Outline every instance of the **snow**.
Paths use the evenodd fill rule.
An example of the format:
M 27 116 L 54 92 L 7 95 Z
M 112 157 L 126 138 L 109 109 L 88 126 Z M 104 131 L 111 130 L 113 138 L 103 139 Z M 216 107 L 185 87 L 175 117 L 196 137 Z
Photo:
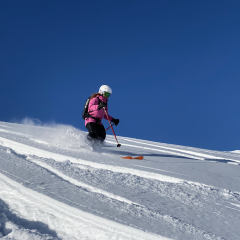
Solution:
M 239 152 L 222 152 L 143 140 L 123 137 L 117 137 L 122 146 L 118 148 L 113 136 L 108 135 L 102 150 L 94 153 L 85 142 L 86 133 L 70 126 L 61 125 L 35 126 L 36 122 L 29 120 L 21 124 L 0 122 L 0 239 L 35 239 L 39 240 L 46 239 L 120 239 L 178 239 L 183 240 L 222 239 L 239 240 L 240 232 L 239 226 L 240 222 L 240 157 Z M 119 157 L 128 155 L 135 156 L 144 155 L 144 160 L 126 160 Z
M 235 151 L 231 151 L 234 153 L 240 153 L 240 150 L 233 150 Z

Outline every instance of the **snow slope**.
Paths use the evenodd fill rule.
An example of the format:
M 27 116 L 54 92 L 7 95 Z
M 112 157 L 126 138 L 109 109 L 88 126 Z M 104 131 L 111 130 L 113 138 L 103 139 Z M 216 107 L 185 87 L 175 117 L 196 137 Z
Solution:
M 51 126 L 33 126 L 0 122 L 0 239 L 70 239 L 124 239 L 180 239 L 184 240 L 207 239 L 240 239 L 240 155 L 238 151 L 232 152 L 222 152 L 154 142 L 122 137 L 117 137 L 122 146 L 117 149 L 114 137 L 108 135 L 104 146 L 100 152 L 92 152 L 85 142 L 85 133 L 70 126 L 59 125 Z M 126 160 L 118 157 L 128 155 L 134 156 L 143 155 L 145 160 Z

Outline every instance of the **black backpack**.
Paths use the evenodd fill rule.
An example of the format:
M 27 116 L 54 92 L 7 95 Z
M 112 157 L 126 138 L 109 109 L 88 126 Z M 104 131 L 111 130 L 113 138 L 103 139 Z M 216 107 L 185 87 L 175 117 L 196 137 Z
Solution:
M 88 107 L 90 100 L 90 96 L 86 101 L 83 112 L 82 113 L 82 118 L 84 119 L 89 117 L 88 108 Z
M 91 96 L 86 100 L 86 101 L 83 112 L 82 113 L 82 117 L 83 119 L 88 118 L 92 118 L 96 120 L 97 122 L 101 121 L 97 118 L 93 117 L 89 114 L 91 112 L 88 112 L 88 108 Z M 98 105 L 101 101 L 101 100 L 97 97 L 99 101 Z

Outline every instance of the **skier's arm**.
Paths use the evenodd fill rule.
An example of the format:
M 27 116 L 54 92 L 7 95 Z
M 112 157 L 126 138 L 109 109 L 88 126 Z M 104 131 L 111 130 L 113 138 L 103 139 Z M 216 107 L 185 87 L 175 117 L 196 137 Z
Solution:
M 113 118 L 113 117 L 108 114 L 109 119 L 111 122 Z M 105 115 L 104 113 L 104 119 L 108 120 L 108 119 L 105 112 L 104 111 Z M 107 112 L 108 113 L 108 106 L 106 110 Z
M 89 114 L 94 117 L 99 118 L 99 112 L 98 105 L 99 107 L 99 102 L 98 98 L 95 98 L 91 99 L 89 103 L 88 110 Z

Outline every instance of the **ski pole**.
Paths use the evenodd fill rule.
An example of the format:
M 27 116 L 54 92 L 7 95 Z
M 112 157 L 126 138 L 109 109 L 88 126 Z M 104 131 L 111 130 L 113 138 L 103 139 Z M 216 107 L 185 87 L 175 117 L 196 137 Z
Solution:
M 122 145 L 120 144 L 119 144 L 116 136 L 113 128 L 109 119 L 109 117 L 106 110 L 105 111 L 105 107 L 103 107 L 104 110 L 108 120 L 111 128 L 115 137 L 116 140 L 118 144 L 117 143 L 117 147 L 120 147 Z
M 104 130 L 106 131 L 112 126 L 116 124 L 114 124 L 110 125 L 107 129 Z

